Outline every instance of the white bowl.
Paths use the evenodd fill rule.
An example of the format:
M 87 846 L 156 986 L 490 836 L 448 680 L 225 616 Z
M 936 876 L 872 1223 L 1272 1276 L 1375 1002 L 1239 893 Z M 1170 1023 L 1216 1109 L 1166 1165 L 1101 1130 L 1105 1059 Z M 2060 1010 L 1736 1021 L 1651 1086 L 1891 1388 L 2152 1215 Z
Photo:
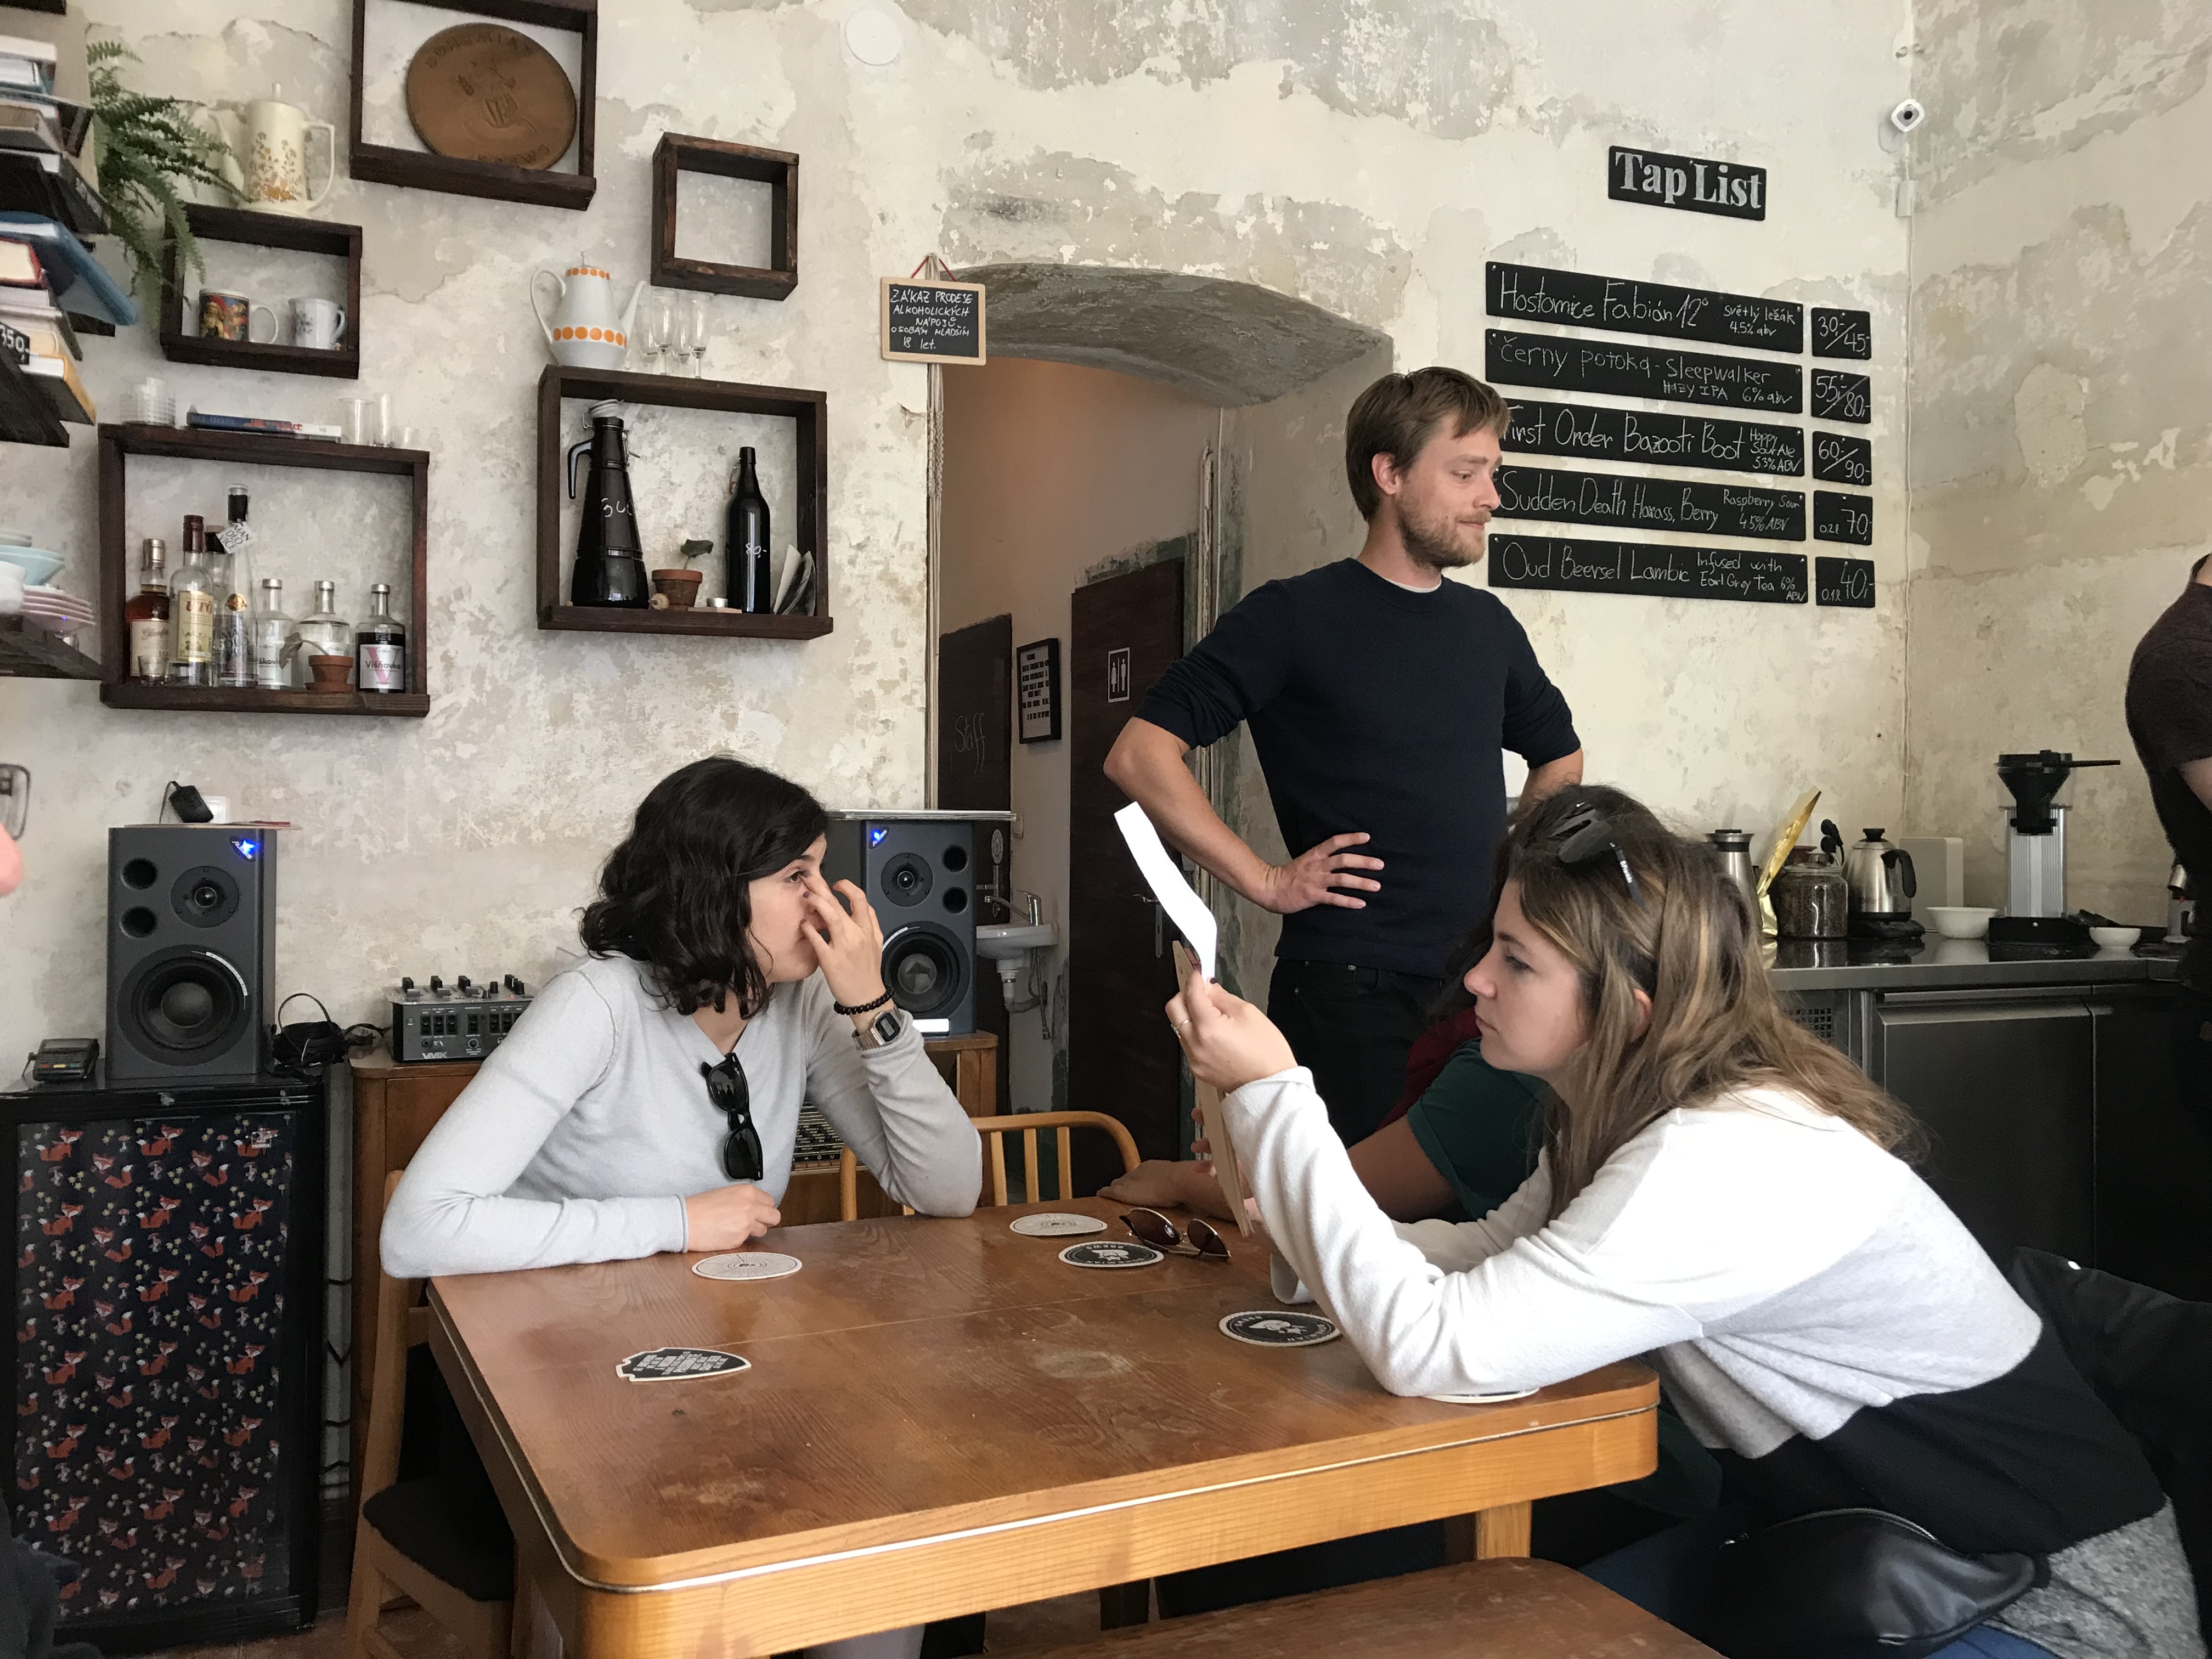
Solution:
M 2091 939 L 2100 948 L 2108 950 L 2130 949 L 2138 943 L 2142 935 L 2140 928 L 2127 927 L 2092 927 L 2089 930 Z
M 40 586 L 47 583 L 65 562 L 63 556 L 26 545 L 0 545 L 0 562 L 16 566 L 23 570 L 27 586 Z
M 1993 908 L 1929 906 L 1926 913 L 1933 921 L 1939 934 L 1947 939 L 1966 940 L 1986 939 L 1990 920 L 1996 913 Z
M 14 529 L 0 528 L 0 546 L 28 547 L 33 544 L 29 534 Z

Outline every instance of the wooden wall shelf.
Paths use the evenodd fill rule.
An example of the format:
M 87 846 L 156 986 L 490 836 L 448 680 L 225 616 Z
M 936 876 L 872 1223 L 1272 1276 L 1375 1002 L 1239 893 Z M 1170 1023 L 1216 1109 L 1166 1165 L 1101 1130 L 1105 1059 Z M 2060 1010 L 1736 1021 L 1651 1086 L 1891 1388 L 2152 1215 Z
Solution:
M 617 371 L 586 370 L 554 364 L 544 368 L 538 387 L 537 572 L 538 626 L 543 629 L 788 639 L 815 638 L 831 631 L 830 563 L 826 549 L 828 512 L 826 397 L 822 392 Z M 705 609 L 680 611 L 577 607 L 566 603 L 560 528 L 563 481 L 561 405 L 570 398 L 789 418 L 797 423 L 794 544 L 815 559 L 811 612 L 789 616 L 763 616 Z
M 368 0 L 354 0 L 349 137 L 350 176 L 364 181 L 579 210 L 587 209 L 595 194 L 594 152 L 598 0 L 420 0 L 420 3 L 467 15 L 568 30 L 581 36 L 580 78 L 578 87 L 577 172 L 571 173 L 455 158 L 399 147 L 369 143 L 364 140 L 363 70 Z
M 780 301 L 788 297 L 798 281 L 799 205 L 799 156 L 795 154 L 683 135 L 663 134 L 654 153 L 651 283 L 655 286 L 697 290 Z M 767 184 L 771 187 L 771 237 L 769 268 L 759 268 L 678 257 L 677 252 L 678 176 L 686 171 Z
M 68 447 L 69 437 L 45 391 L 27 376 L 8 353 L 0 350 L 0 441 L 51 447 Z
M 103 672 L 100 663 L 50 632 L 20 616 L 0 617 L 0 678 L 30 678 L 94 680 L 100 678 Z
M 227 432 L 133 424 L 104 424 L 98 428 L 102 702 L 109 707 L 146 709 L 421 717 L 429 712 L 427 551 L 428 453 L 422 451 L 331 443 L 269 434 Z M 410 482 L 412 533 L 407 624 L 409 689 L 404 693 L 334 695 L 289 690 L 160 685 L 131 682 L 128 677 L 128 638 L 119 619 L 130 592 L 125 533 L 127 459 L 137 456 L 380 474 L 404 478 Z
M 163 356 L 173 362 L 351 379 L 359 378 L 362 233 L 358 226 L 325 222 L 302 216 L 192 203 L 186 207 L 187 223 L 198 239 L 326 255 L 345 261 L 343 343 L 328 350 L 292 345 L 205 338 L 198 334 L 198 318 L 190 314 L 174 240 L 165 227 L 159 337 Z

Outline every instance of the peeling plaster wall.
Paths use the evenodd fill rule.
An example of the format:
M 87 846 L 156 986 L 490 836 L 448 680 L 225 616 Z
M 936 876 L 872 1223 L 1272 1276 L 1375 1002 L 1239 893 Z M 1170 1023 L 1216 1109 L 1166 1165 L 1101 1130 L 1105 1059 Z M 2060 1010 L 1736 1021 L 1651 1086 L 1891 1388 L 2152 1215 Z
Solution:
M 1 908 L 0 1053 L 100 1024 L 100 910 L 106 827 L 149 816 L 165 778 L 190 777 L 258 812 L 289 819 L 280 975 L 358 1019 L 398 974 L 508 969 L 538 981 L 556 963 L 598 862 L 652 781 L 704 750 L 725 746 L 805 781 L 833 804 L 921 802 L 925 747 L 927 401 L 923 370 L 876 356 L 876 282 L 935 248 L 951 263 L 1128 265 L 1261 284 L 1389 338 L 1398 362 L 1480 366 L 1482 260 L 1498 256 L 1869 307 L 1875 313 L 1879 611 L 1870 615 L 1536 594 L 1512 599 L 1578 709 L 1595 766 L 1692 821 L 1766 823 L 1811 779 L 1882 817 L 1897 801 L 1899 400 L 1905 245 L 1876 118 L 1906 91 L 1906 0 L 1663 0 L 1630 9 L 1589 0 L 1201 0 L 1185 5 L 912 0 L 895 64 L 868 69 L 840 44 L 848 1 L 613 0 L 601 13 L 597 201 L 582 214 L 340 181 L 326 215 L 365 228 L 365 374 L 359 386 L 163 364 L 143 329 L 90 345 L 86 377 L 111 410 L 141 375 L 161 373 L 184 400 L 330 418 L 341 395 L 385 391 L 436 454 L 431 485 L 433 714 L 426 722 L 139 714 L 103 709 L 89 685 L 0 683 L 0 747 L 37 773 L 27 888 Z M 802 283 L 785 304 L 714 297 L 712 375 L 826 389 L 831 413 L 830 541 L 837 627 L 813 643 L 753 644 L 539 633 L 532 599 L 532 388 L 545 352 L 524 294 L 532 270 L 586 258 L 634 281 L 646 268 L 650 151 L 665 129 L 789 149 L 804 156 Z M 342 0 L 267 0 L 188 12 L 165 0 L 79 0 L 94 29 L 136 46 L 138 87 L 216 100 L 284 93 L 343 122 L 349 11 Z M 1774 209 L 1764 226 L 1608 203 L 1604 147 L 1613 141 L 1760 161 L 1773 169 Z M 82 434 L 70 450 L 0 453 L 0 521 L 21 523 L 90 576 L 95 518 L 93 447 Z M 294 477 L 263 511 L 308 526 L 270 554 L 290 585 L 328 571 L 357 616 L 372 556 Z M 644 518 L 656 550 L 714 520 L 721 457 L 671 447 Z M 402 131 L 386 75 L 374 86 L 372 131 Z M 149 501 L 127 513 L 128 535 L 176 532 Z M 204 468 L 198 498 L 218 510 L 225 473 Z M 223 277 L 296 292 L 242 266 Z
M 1920 199 L 1911 232 L 1912 362 L 1909 821 L 1916 832 L 1966 836 L 1970 902 L 2002 904 L 2006 868 L 1997 753 L 2048 747 L 2126 764 L 2077 776 L 2069 834 L 2069 902 L 2145 923 L 2163 919 L 2169 854 L 2125 728 L 2122 698 L 2132 648 L 2212 543 L 2212 10 L 2136 0 L 2084 11 L 2061 0 L 1920 0 L 1917 91 L 1930 117 L 1911 143 Z
M 945 456 L 941 498 L 939 624 L 945 633 L 1010 612 L 1015 646 L 1048 637 L 1062 641 L 1063 732 L 1066 731 L 1072 594 L 1097 566 L 1194 532 L 1198 523 L 1201 457 L 1216 435 L 1219 410 L 1166 386 L 1103 370 L 1000 357 L 981 368 L 944 371 Z M 1021 836 L 1013 842 L 1011 882 L 1043 898 L 1045 915 L 1062 930 L 1061 944 L 1040 963 L 1059 1047 L 1065 1048 L 1065 978 L 1069 873 L 1069 739 L 1013 744 L 1010 764 L 1012 809 L 1021 816 Z M 1039 1012 L 1012 1014 L 1011 1109 L 1054 1109 L 1056 1066 Z

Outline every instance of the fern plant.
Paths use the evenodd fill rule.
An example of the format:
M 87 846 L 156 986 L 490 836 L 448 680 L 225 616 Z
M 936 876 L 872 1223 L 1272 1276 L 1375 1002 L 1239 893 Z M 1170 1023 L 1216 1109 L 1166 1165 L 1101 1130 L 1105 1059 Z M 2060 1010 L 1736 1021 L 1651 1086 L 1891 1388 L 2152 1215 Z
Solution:
M 118 40 L 102 40 L 88 45 L 87 55 L 99 192 L 108 210 L 112 229 L 130 260 L 133 289 L 149 295 L 158 291 L 161 272 L 161 242 L 164 228 L 176 243 L 181 275 L 204 270 L 200 247 L 187 222 L 180 186 L 210 185 L 237 197 L 220 168 L 229 150 L 222 137 L 197 123 L 190 106 L 176 99 L 133 93 L 124 86 L 118 66 L 137 57 Z

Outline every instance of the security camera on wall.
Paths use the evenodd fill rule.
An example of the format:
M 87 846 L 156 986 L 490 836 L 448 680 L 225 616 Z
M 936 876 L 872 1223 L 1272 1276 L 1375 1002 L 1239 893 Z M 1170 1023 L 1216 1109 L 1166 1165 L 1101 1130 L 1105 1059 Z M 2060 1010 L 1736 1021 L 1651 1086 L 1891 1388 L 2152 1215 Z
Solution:
M 1917 100 L 1907 99 L 1896 105 L 1889 113 L 1889 124 L 1899 135 L 1910 135 L 1925 120 L 1927 112 Z

